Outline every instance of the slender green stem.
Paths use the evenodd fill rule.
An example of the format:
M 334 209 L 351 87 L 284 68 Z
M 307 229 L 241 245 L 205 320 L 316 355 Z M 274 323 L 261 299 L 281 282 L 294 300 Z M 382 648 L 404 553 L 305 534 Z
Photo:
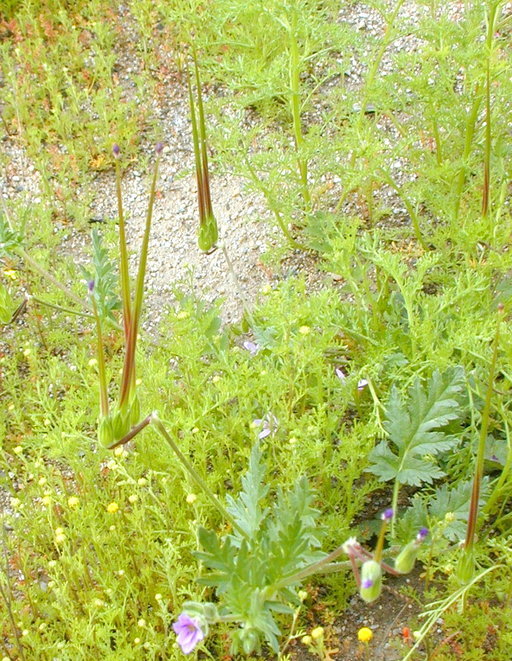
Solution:
M 396 515 L 398 504 L 398 499 L 400 484 L 398 480 L 399 479 L 395 479 L 393 490 L 391 507 Z M 394 526 L 395 517 L 392 518 L 391 525 L 391 538 L 394 539 L 395 531 L 395 524 Z
M 292 584 L 300 582 L 305 578 L 323 570 L 327 566 L 331 564 L 335 560 L 344 552 L 344 545 L 341 545 L 320 560 L 312 564 L 289 576 L 283 578 L 275 583 L 273 587 L 275 591 Z M 349 562 L 344 566 L 350 566 Z
M 297 161 L 302 187 L 302 193 L 305 204 L 309 207 L 311 202 L 310 192 L 308 186 L 308 169 L 307 160 L 303 157 L 304 141 L 301 119 L 300 96 L 300 60 L 299 51 L 296 34 L 297 28 L 297 15 L 295 10 L 293 10 L 291 24 L 289 29 L 290 41 L 290 77 L 291 99 L 291 110 L 293 123 L 295 144 L 297 155 Z
M 154 424 L 159 432 L 169 444 L 184 468 L 190 476 L 203 491 L 210 501 L 221 514 L 243 538 L 248 539 L 247 533 L 243 530 L 215 496 L 212 492 L 207 484 L 192 465 L 174 441 L 159 418 L 155 411 L 151 416 L 151 423 Z
M 490 189 L 490 168 L 491 146 L 492 139 L 491 124 L 490 82 L 490 66 L 489 62 L 490 56 L 489 54 L 487 63 L 486 78 L 485 103 L 486 120 L 485 133 L 484 170 L 484 174 L 482 196 L 482 214 L 483 218 L 487 218 L 489 213 Z
M 27 295 L 27 300 L 38 304 L 39 305 L 45 306 L 58 311 L 90 319 L 94 319 L 94 315 L 86 313 L 79 312 L 75 310 L 45 301 L 35 296 L 31 295 Z
M 385 537 L 385 533 L 387 528 L 387 521 L 388 520 L 384 519 L 381 524 L 381 528 L 379 534 L 377 542 L 373 556 L 373 558 L 376 562 L 381 563 Z M 393 521 L 395 517 L 393 515 L 392 519 Z M 395 508 L 392 512 L 396 512 Z
M 98 368 L 100 392 L 100 406 L 101 414 L 104 418 L 109 414 L 108 394 L 108 390 L 106 374 L 103 337 L 102 332 L 101 320 L 98 311 L 96 302 L 94 297 L 94 293 L 91 294 L 92 306 L 95 320 L 97 341 L 97 350 Z
M 431 112 L 433 117 L 432 122 L 433 133 L 436 146 L 436 159 L 439 166 L 443 165 L 443 160 L 442 143 L 439 129 L 439 125 L 437 119 L 437 114 L 435 108 L 432 107 Z
M 451 594 L 444 600 L 429 604 L 432 608 L 423 612 L 419 617 L 426 617 L 426 621 L 420 629 L 416 638 L 414 646 L 407 652 L 402 661 L 408 661 L 423 642 L 425 637 L 433 626 L 438 622 L 440 616 L 452 606 L 457 603 L 460 599 L 464 599 L 469 589 L 487 574 L 499 568 L 503 568 L 503 565 L 493 565 L 476 576 L 468 583 Z
M 59 281 L 50 273 L 45 269 L 25 251 L 19 248 L 18 253 L 22 259 L 26 262 L 36 271 L 60 290 L 71 300 L 72 300 L 81 307 L 85 305 L 84 301 L 77 296 L 69 289 Z
M 454 210 L 455 220 L 459 217 L 460 208 L 462 199 L 462 194 L 466 178 L 467 163 L 471 150 L 479 111 L 482 100 L 482 94 L 480 91 L 480 84 L 477 83 L 475 89 L 475 95 L 472 106 L 467 118 L 465 132 L 465 141 L 462 159 L 462 164 L 456 181 L 455 192 L 455 203 Z
M 280 206 L 274 195 L 268 186 L 265 185 L 256 172 L 250 162 L 246 154 L 244 154 L 244 160 L 249 173 L 254 183 L 266 198 L 270 208 L 275 216 L 277 224 L 292 247 L 301 250 L 307 250 L 307 247 L 297 242 L 289 230 L 281 215 L 279 208 Z

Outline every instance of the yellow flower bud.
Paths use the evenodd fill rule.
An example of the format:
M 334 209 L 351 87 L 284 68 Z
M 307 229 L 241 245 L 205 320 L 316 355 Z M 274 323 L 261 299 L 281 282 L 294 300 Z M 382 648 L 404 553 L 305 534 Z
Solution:
M 68 506 L 71 508 L 77 508 L 80 502 L 77 496 L 72 496 L 68 498 Z
M 358 635 L 358 640 L 363 643 L 368 643 L 372 640 L 373 636 L 373 633 L 370 628 L 366 627 L 362 627 L 358 632 L 357 637 Z
M 107 512 L 112 514 L 117 512 L 119 509 L 119 505 L 115 502 L 111 502 L 107 507 Z
M 314 640 L 318 640 L 322 638 L 324 634 L 324 628 L 320 626 L 315 628 L 311 631 L 311 636 Z

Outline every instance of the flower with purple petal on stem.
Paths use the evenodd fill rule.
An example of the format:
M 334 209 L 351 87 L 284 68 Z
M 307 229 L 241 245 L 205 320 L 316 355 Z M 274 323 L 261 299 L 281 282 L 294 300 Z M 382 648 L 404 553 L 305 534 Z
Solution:
M 187 654 L 191 653 L 198 644 L 205 638 L 205 634 L 201 627 L 201 623 L 198 618 L 193 618 L 185 613 L 181 613 L 176 621 L 173 625 L 173 629 L 177 636 L 177 641 L 183 653 Z
M 248 340 L 243 342 L 243 347 L 252 355 L 250 356 L 254 356 L 260 351 L 260 347 L 258 344 Z
M 428 528 L 424 527 L 421 527 L 419 531 L 416 538 L 416 541 L 420 543 L 424 541 L 427 536 L 428 536 L 429 532 Z
M 392 508 L 387 508 L 381 515 L 381 520 L 385 521 L 389 521 L 393 518 L 394 512 Z
M 343 382 L 346 380 L 347 376 L 340 366 L 335 368 L 335 373 L 339 380 Z
M 367 387 L 369 382 L 365 379 L 362 379 L 358 381 L 357 390 L 361 392 L 362 391 Z
M 259 433 L 257 438 L 261 440 L 276 432 L 278 425 L 278 420 L 272 413 L 268 413 L 263 419 L 255 419 L 252 423 L 254 427 L 262 427 L 262 429 Z

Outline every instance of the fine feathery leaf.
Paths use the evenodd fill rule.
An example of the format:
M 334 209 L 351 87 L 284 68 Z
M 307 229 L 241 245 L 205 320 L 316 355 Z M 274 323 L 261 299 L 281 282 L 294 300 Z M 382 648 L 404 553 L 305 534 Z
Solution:
M 425 482 L 429 483 L 445 474 L 435 464 L 434 456 L 457 445 L 458 439 L 444 430 L 449 423 L 459 417 L 460 405 L 458 398 L 464 384 L 464 376 L 462 368 L 454 368 L 442 374 L 438 371 L 434 372 L 425 389 L 417 379 L 409 391 L 409 399 L 404 401 L 395 387 L 392 388 L 386 411 L 386 418 L 384 426 L 389 435 L 388 439 L 378 444 L 369 455 L 370 465 L 368 470 L 385 481 L 394 479 L 401 483 L 418 486 Z
M 7 219 L 3 213 L 0 213 L 0 259 L 9 258 L 14 258 L 16 249 L 22 246 L 23 239 L 21 234 L 12 230 L 9 226 Z
M 309 487 L 307 479 L 303 477 L 290 493 L 279 492 L 277 502 L 274 509 L 272 519 L 268 527 L 268 539 L 269 571 L 273 572 L 273 579 L 292 574 L 301 568 L 318 560 L 323 554 L 313 551 L 320 546 L 319 531 L 316 527 L 316 521 L 320 512 L 312 507 L 313 494 Z
M 226 498 L 228 512 L 232 515 L 239 526 L 247 535 L 251 539 L 255 538 L 262 529 L 262 524 L 268 514 L 269 509 L 261 507 L 261 502 L 268 493 L 268 486 L 264 484 L 264 479 L 266 472 L 266 468 L 261 459 L 261 453 L 257 445 L 252 450 L 249 464 L 249 468 L 246 474 L 242 479 L 242 489 L 236 499 L 228 495 Z
M 116 292 L 117 286 L 117 276 L 114 264 L 109 260 L 107 251 L 103 245 L 101 234 L 97 230 L 93 230 L 92 235 L 93 261 L 91 271 L 82 267 L 83 274 L 86 279 L 94 281 L 94 286 L 93 295 L 95 298 L 99 316 L 102 320 L 110 322 L 116 325 L 114 311 L 119 309 L 121 305 L 120 298 Z

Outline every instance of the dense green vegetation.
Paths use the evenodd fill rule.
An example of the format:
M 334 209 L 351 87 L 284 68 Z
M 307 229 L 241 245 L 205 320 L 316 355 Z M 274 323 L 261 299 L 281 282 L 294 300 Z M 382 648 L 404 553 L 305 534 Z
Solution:
M 3 168 L 8 172 L 13 149 L 22 150 L 41 178 L 42 193 L 38 200 L 3 199 L 0 214 L 0 485 L 5 493 L 0 581 L 0 650 L 6 660 L 182 659 L 172 626 L 187 602 L 219 608 L 197 654 L 204 659 L 239 658 L 254 649 L 255 658 L 343 658 L 327 651 L 340 646 L 332 625 L 337 618 L 351 618 L 347 600 L 358 590 L 344 556 L 338 571 L 321 575 L 303 571 L 354 536 L 371 550 L 378 535 L 382 507 L 393 506 L 394 518 L 385 529 L 386 559 L 408 544 L 422 562 L 422 591 L 408 590 L 421 615 L 409 625 L 419 635 L 397 641 L 397 658 L 429 659 L 448 660 L 510 659 L 512 533 L 511 336 L 510 177 L 510 12 L 501 0 L 468 0 L 456 3 L 367 1 L 128 0 L 122 7 L 111 0 L 4 0 L 0 7 L 1 132 L 10 148 L 0 155 Z M 103 382 L 113 408 L 130 337 L 119 310 L 127 303 L 117 277 L 122 267 L 114 223 L 95 236 L 86 276 L 59 245 L 64 226 L 87 235 L 96 174 L 138 166 L 153 174 L 149 145 L 166 133 L 154 109 L 178 85 L 187 103 L 187 74 L 195 51 L 202 77 L 211 175 L 238 176 L 261 195 L 281 238 L 265 258 L 278 276 L 236 325 L 223 325 L 218 305 L 207 306 L 196 293 L 177 290 L 156 338 L 141 331 L 136 349 L 137 381 L 129 375 L 132 423 L 159 412 L 133 440 L 110 450 L 98 440 L 98 421 L 106 417 Z M 304 273 L 284 278 L 280 265 L 292 252 L 312 255 L 315 269 L 329 275 L 332 286 L 308 292 Z M 376 29 L 359 29 L 345 17 L 363 10 L 372 15 Z M 377 659 L 376 645 L 362 639 L 355 653 Z M 423 526 L 429 537 L 417 549 L 412 541 Z M 270 583 L 275 590 L 258 600 Z

